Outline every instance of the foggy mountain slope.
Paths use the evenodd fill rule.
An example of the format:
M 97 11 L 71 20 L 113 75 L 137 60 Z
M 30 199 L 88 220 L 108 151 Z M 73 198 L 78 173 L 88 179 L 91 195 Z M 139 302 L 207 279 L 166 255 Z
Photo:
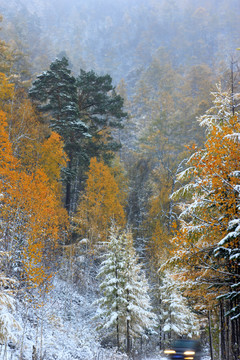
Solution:
M 121 141 L 128 145 L 134 142 L 145 127 L 145 117 L 150 118 L 166 92 L 175 98 L 174 92 L 178 91 L 179 102 L 174 105 L 176 119 L 186 119 L 186 106 L 192 109 L 193 105 L 197 106 L 193 87 L 202 93 L 202 87 L 209 90 L 209 84 L 194 84 L 191 90 L 184 92 L 180 90 L 184 82 L 194 83 L 198 79 L 207 79 L 214 85 L 219 72 L 222 73 L 229 69 L 231 56 L 235 57 L 239 46 L 240 22 L 240 2 L 235 0 L 226 1 L 222 0 L 182 0 L 178 1 L 170 0 L 118 0 L 114 1 L 106 0 L 59 0 L 19 0 L 0 0 L 0 12 L 4 18 L 1 35 L 8 41 L 15 44 L 24 54 L 28 54 L 31 74 L 33 78 L 44 70 L 48 69 L 50 64 L 56 57 L 64 54 L 69 58 L 73 74 L 78 74 L 80 67 L 87 71 L 92 69 L 99 74 L 110 74 L 116 86 L 123 78 L 126 93 L 131 103 L 130 113 L 134 114 L 134 119 L 130 121 L 131 131 L 127 130 Z M 194 110 L 190 122 L 195 122 L 195 118 L 203 113 Z M 216 76 L 215 78 L 201 73 L 203 67 Z M 144 110 L 141 101 L 150 103 Z M 193 134 L 187 130 L 186 135 L 192 140 Z M 166 85 L 172 76 L 171 86 Z M 173 68 L 169 73 L 168 64 Z M 184 101 L 179 94 L 184 93 Z M 134 137 L 129 142 L 129 134 Z M 181 139 L 181 144 L 189 141 Z M 179 76 L 183 79 L 177 80 Z M 192 76 L 192 80 L 187 78 Z M 159 96 L 158 91 L 162 92 Z
M 151 61 L 158 47 L 165 47 L 173 60 L 174 66 L 190 66 L 199 63 L 206 63 L 212 66 L 218 61 L 233 53 L 238 45 L 238 35 L 240 31 L 240 4 L 234 0 L 229 1 L 227 5 L 225 1 L 207 1 L 201 0 L 195 1 L 185 0 L 179 1 L 153 0 L 146 2 L 139 0 L 118 0 L 113 2 L 109 0 L 92 0 L 88 1 L 78 0 L 52 0 L 48 2 L 44 0 L 12 0 L 8 1 L 0 0 L 0 12 L 5 18 L 6 23 L 10 22 L 17 33 L 19 33 L 19 26 L 15 25 L 22 22 L 21 27 L 25 23 L 30 29 L 37 23 L 39 27 L 38 32 L 40 42 L 47 43 L 45 56 L 52 60 L 60 51 L 66 51 L 73 65 L 74 71 L 78 72 L 80 67 L 110 73 L 116 83 L 137 68 L 146 67 Z M 35 45 L 27 37 L 21 41 L 26 42 L 33 58 L 44 54 L 37 54 L 38 50 Z

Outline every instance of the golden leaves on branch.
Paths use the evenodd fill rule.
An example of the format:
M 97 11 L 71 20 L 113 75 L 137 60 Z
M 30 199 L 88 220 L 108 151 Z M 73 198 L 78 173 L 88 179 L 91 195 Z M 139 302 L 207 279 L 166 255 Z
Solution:
M 221 118 L 220 122 L 211 123 L 208 133 L 207 139 L 202 150 L 197 151 L 193 154 L 188 162 L 191 175 L 187 180 L 192 185 L 192 202 L 186 201 L 182 203 L 181 228 L 177 231 L 172 243 L 173 247 L 171 252 L 171 256 L 179 267 L 181 276 L 186 281 L 192 281 L 191 294 L 187 294 L 197 299 L 196 303 L 202 298 L 200 303 L 211 304 L 216 297 L 216 292 L 222 293 L 224 284 L 230 282 L 231 265 L 227 259 L 214 257 L 214 251 L 219 243 L 228 233 L 228 225 L 230 221 L 239 218 L 239 193 L 238 189 L 239 183 L 240 145 L 239 141 L 240 127 L 238 118 L 229 114 L 228 118 Z M 235 236 L 233 240 L 224 245 L 230 249 L 239 247 L 239 238 Z M 222 284 L 222 286 L 216 286 L 213 284 Z
M 22 278 L 31 286 L 37 287 L 40 291 L 48 289 L 50 279 L 52 275 L 54 264 L 56 260 L 56 251 L 62 229 L 68 226 L 67 215 L 61 204 L 61 191 L 60 180 L 61 170 L 66 164 L 67 159 L 63 149 L 63 143 L 59 135 L 48 130 L 49 136 L 45 139 L 46 130 L 42 128 L 35 112 L 25 95 L 15 100 L 13 96 L 20 96 L 19 92 L 14 95 L 13 86 L 9 84 L 4 74 L 0 74 L 0 187 L 1 221 L 0 232 L 3 239 L 5 248 L 12 253 L 13 258 L 16 252 L 20 257 L 22 273 Z
M 97 243 L 106 241 L 108 235 L 108 231 L 113 219 L 117 225 L 121 227 L 125 226 L 125 213 L 122 205 L 121 192 L 117 183 L 108 166 L 100 161 L 98 162 L 96 158 L 91 158 L 86 186 L 85 193 L 82 197 L 75 220 L 79 233 L 88 239 L 91 250 Z

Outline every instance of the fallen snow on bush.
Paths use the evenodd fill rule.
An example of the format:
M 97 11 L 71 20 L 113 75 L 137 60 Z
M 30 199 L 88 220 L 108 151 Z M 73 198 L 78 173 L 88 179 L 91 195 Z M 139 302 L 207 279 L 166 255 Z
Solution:
M 107 359 L 111 360 L 120 360 L 127 359 L 126 355 L 122 354 L 118 354 L 114 351 L 101 348 L 97 333 L 95 329 L 95 323 L 92 319 L 96 310 L 92 305 L 92 299 L 87 296 L 82 296 L 73 285 L 69 285 L 64 281 L 56 278 L 51 291 L 47 296 L 43 305 L 37 308 L 33 306 L 28 301 L 27 306 L 22 301 L 16 300 L 16 313 L 14 314 L 22 329 L 15 335 L 18 340 L 16 345 L 8 341 L 8 345 L 4 344 L 0 345 L 0 359 L 7 359 L 18 360 L 22 357 L 25 360 L 33 360 L 35 351 L 38 355 L 41 355 L 43 360 L 103 360 Z

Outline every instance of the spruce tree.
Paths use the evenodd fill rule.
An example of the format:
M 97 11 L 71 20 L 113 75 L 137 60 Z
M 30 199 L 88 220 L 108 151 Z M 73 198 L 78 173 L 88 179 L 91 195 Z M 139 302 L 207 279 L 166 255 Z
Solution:
M 184 336 L 191 337 L 199 335 L 199 324 L 197 316 L 192 312 L 189 306 L 187 306 L 187 302 L 186 298 L 184 298 L 179 290 L 180 286 L 179 282 L 173 279 L 172 275 L 167 271 L 163 275 L 162 279 L 162 283 L 159 289 L 161 300 L 161 326 L 163 334 L 165 334 L 164 338 L 169 342 L 178 337 Z
M 102 263 L 99 272 L 98 277 L 103 279 L 100 285 L 102 296 L 97 302 L 99 306 L 98 316 L 101 320 L 101 324 L 98 326 L 98 330 L 102 329 L 106 330 L 113 329 L 110 333 L 115 335 L 118 349 L 120 348 L 120 333 L 122 330 L 122 310 L 124 306 L 123 289 L 125 281 L 124 274 L 124 267 L 122 242 L 122 238 L 120 235 L 120 230 L 113 225 L 110 231 L 108 249 L 107 253 L 105 255 L 105 259 Z
M 139 338 L 144 335 L 155 326 L 154 314 L 151 312 L 150 299 L 148 295 L 149 288 L 144 274 L 141 269 L 136 253 L 133 247 L 131 232 L 121 232 L 112 227 L 109 240 L 110 240 L 107 253 L 106 258 L 102 263 L 99 273 L 99 277 L 103 279 L 100 285 L 103 295 L 97 302 L 100 308 L 97 316 L 102 320 L 99 329 L 113 329 L 116 334 L 118 347 L 126 341 L 126 351 L 129 353 L 131 349 L 131 343 L 134 338 Z
M 129 230 L 123 233 L 123 245 L 125 249 L 124 254 L 124 260 L 125 264 L 124 269 L 125 284 L 124 291 L 125 304 L 124 311 L 125 317 L 126 349 L 127 353 L 130 353 L 133 339 L 142 337 L 142 336 L 147 338 L 147 332 L 151 333 L 156 324 L 155 320 L 156 318 L 152 311 L 152 308 L 150 304 L 149 289 L 148 283 L 144 272 L 134 249 L 132 234 Z

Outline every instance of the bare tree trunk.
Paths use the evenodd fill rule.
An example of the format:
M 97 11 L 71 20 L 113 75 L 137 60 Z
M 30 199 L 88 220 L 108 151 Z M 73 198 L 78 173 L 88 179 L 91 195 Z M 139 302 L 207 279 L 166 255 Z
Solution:
M 79 174 L 79 170 L 78 172 L 79 166 L 79 159 L 77 158 L 76 168 L 75 173 L 75 177 L 73 189 L 73 193 L 71 203 L 70 213 L 74 213 L 77 209 L 78 196 L 78 192 Z
M 219 358 L 222 360 L 227 360 L 226 345 L 226 327 L 225 310 L 225 306 L 224 301 L 221 300 L 220 303 L 220 339 L 219 356 L 220 354 Z
M 240 317 L 239 317 L 231 320 L 231 356 L 233 360 L 237 360 L 240 359 Z M 230 307 L 231 309 L 236 308 L 237 308 L 237 301 L 235 298 L 232 302 L 231 300 Z
M 116 334 L 117 338 L 117 347 L 118 351 L 120 349 L 120 345 L 119 330 L 119 317 L 117 317 L 116 331 L 117 335 Z M 117 284 L 116 299 L 116 309 L 117 315 L 119 310 L 118 305 L 118 282 Z M 117 266 L 115 272 L 116 279 L 118 279 L 118 275 Z
M 209 330 L 209 338 L 210 354 L 211 360 L 214 360 L 213 352 L 213 348 L 212 333 L 211 318 L 211 312 L 209 309 L 208 314 Z
M 159 349 L 162 350 L 162 327 L 160 324 L 159 329 Z
M 119 332 L 119 318 L 117 317 L 116 331 L 117 335 L 116 334 L 117 340 L 117 348 L 119 351 L 120 347 Z
M 5 343 L 4 351 L 3 360 L 7 360 L 7 340 Z
M 27 322 L 27 318 L 29 307 L 30 306 L 27 306 L 26 313 L 24 321 L 23 329 L 21 337 L 20 353 L 20 360 L 24 359 L 23 358 L 23 351 L 24 341 L 26 329 Z
M 40 336 L 40 360 L 44 359 L 43 358 L 43 306 L 42 304 L 41 313 L 41 321 Z
M 33 344 L 32 355 L 32 360 L 37 360 L 37 355 L 36 348 Z
M 232 331 L 231 326 L 230 315 L 226 316 L 226 322 L 227 326 L 226 333 L 226 342 L 225 346 L 226 350 L 226 360 L 232 360 L 231 351 L 232 353 L 232 346 L 231 335 Z M 228 313 L 230 307 L 228 302 L 226 305 L 227 308 L 226 309 Z
M 130 352 L 130 322 L 131 321 L 127 320 L 127 335 L 126 333 L 127 337 L 126 335 L 127 339 L 127 346 L 126 351 L 129 356 Z
M 235 334 L 236 334 L 235 336 L 236 340 L 235 345 L 236 343 L 235 349 L 236 347 L 236 351 L 235 355 L 236 359 L 240 359 L 240 317 L 239 317 L 235 320 L 236 324 L 236 330 Z
M 69 157 L 68 168 L 68 172 L 66 178 L 66 191 L 65 206 L 68 212 L 69 213 L 70 213 L 71 207 L 71 180 L 72 162 L 72 155 L 70 152 Z
M 130 321 L 127 317 L 127 322 L 126 337 L 127 342 L 126 351 L 129 356 L 130 352 Z M 127 302 L 129 305 L 129 292 L 127 289 Z M 129 310 L 127 310 L 127 313 L 129 313 Z

